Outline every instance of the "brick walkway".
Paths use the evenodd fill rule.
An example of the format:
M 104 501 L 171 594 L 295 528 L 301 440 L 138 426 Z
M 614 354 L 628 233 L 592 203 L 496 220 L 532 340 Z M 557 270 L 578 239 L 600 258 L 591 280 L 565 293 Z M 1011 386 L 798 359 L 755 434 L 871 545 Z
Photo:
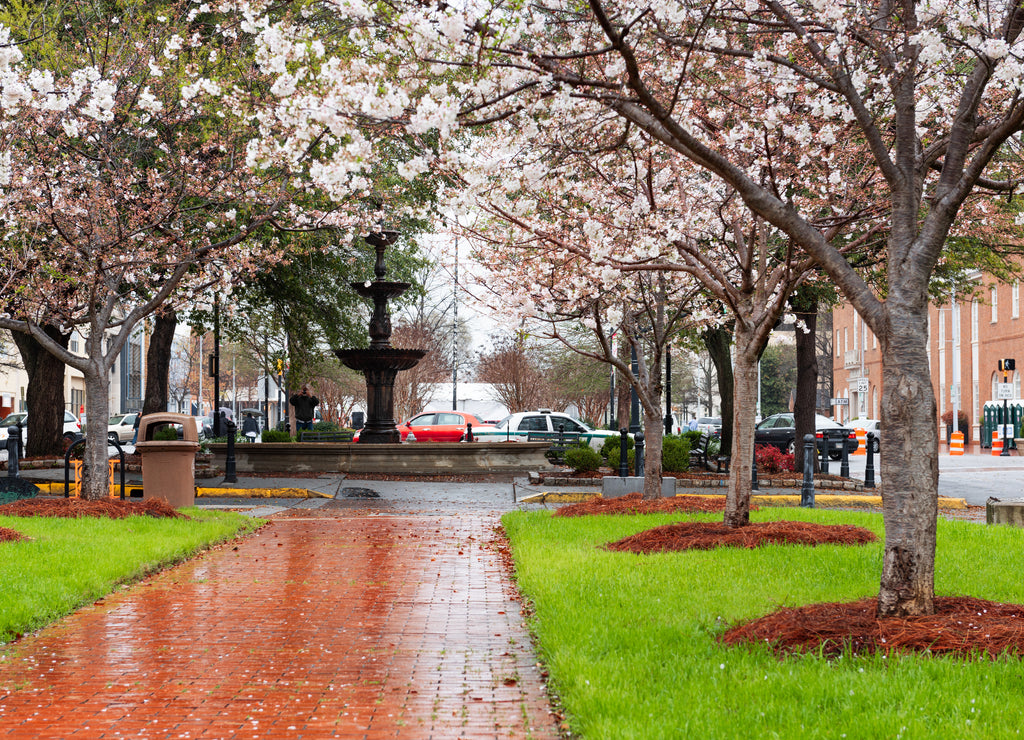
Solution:
M 376 516 L 340 511 L 337 516 L 283 517 L 243 542 L 221 548 L 102 601 L 0 651 L 0 737 L 25 738 L 492 738 L 558 738 L 519 608 L 502 573 L 499 555 L 489 546 L 497 516 Z

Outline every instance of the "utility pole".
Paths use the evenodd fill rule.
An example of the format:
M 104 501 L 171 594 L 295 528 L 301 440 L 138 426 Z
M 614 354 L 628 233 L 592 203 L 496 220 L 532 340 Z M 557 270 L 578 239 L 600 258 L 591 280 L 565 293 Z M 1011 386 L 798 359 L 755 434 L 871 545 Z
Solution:
M 455 237 L 454 247 L 455 246 L 454 268 L 453 273 L 454 277 L 453 296 L 453 315 L 452 338 L 452 410 L 458 410 L 457 401 L 458 351 L 458 237 Z

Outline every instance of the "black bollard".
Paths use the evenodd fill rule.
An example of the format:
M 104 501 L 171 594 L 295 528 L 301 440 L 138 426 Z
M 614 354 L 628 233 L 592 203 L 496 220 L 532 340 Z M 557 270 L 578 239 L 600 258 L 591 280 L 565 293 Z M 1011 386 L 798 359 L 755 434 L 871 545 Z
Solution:
M 868 432 L 867 437 L 866 462 L 865 471 L 864 488 L 875 488 L 874 451 L 874 432 Z
M 225 475 L 223 483 L 233 483 L 237 482 L 236 471 L 235 444 L 235 438 L 236 426 L 234 422 L 229 419 L 223 419 L 227 437 L 227 445 L 225 461 Z
M 467 423 L 467 429 L 465 439 L 468 442 L 475 442 L 472 428 L 472 423 Z
M 751 490 L 755 492 L 759 492 L 759 485 L 757 471 L 758 464 L 757 463 L 757 448 L 755 444 L 753 455 L 753 462 L 751 476 Z
M 629 474 L 627 438 L 628 430 L 625 428 L 620 428 L 620 452 L 619 477 L 626 478 Z
M 849 456 L 847 440 L 843 438 L 842 443 L 842 448 L 841 461 L 840 476 L 848 479 L 850 475 L 849 460 Z
M 823 434 L 822 443 L 822 447 L 820 451 L 820 472 L 824 474 L 829 474 L 829 463 L 828 446 L 827 442 Z
M 814 508 L 814 500 L 815 494 L 813 477 L 814 451 L 815 439 L 814 435 L 808 434 L 804 438 L 803 481 L 801 492 L 801 496 L 800 507 Z
M 6 443 L 6 447 L 8 456 L 8 478 L 17 478 L 19 474 L 19 459 L 21 455 L 21 426 L 16 424 L 8 428 L 8 435 Z
M 644 452 L 645 448 L 644 441 L 644 436 L 642 432 L 637 432 L 635 435 L 635 474 L 639 477 L 643 477 L 645 464 L 644 459 Z

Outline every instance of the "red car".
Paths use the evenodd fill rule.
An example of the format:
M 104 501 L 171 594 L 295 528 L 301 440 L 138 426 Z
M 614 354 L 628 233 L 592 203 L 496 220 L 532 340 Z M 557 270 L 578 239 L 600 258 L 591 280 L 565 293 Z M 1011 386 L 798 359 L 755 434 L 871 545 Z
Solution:
M 472 424 L 474 432 L 479 428 L 494 429 L 493 425 L 485 424 L 472 414 L 459 411 L 447 411 L 439 412 L 431 411 L 422 413 L 405 422 L 398 424 L 402 442 L 459 442 L 465 440 L 468 424 Z M 359 434 L 357 430 L 354 440 L 358 442 Z
M 466 439 L 467 425 L 471 424 L 474 430 L 478 428 L 487 426 L 472 414 L 458 411 L 433 412 L 422 413 L 398 425 L 402 441 L 407 441 L 411 432 L 412 438 L 408 441 L 451 442 L 458 442 Z

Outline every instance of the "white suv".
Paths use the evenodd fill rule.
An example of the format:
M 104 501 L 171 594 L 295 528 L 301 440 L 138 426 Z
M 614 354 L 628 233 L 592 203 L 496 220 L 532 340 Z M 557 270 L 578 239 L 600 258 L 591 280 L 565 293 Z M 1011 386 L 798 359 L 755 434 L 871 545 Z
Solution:
M 26 412 L 10 413 L 0 424 L 0 446 L 4 445 L 8 437 L 8 430 L 16 424 L 22 425 L 22 435 L 23 443 L 27 442 L 27 424 L 28 416 Z M 64 411 L 63 435 L 65 440 L 72 441 L 82 433 L 81 426 L 77 418 L 70 411 Z
M 594 450 L 600 450 L 606 438 L 611 437 L 619 438 L 619 433 L 614 431 L 590 429 L 586 424 L 563 413 L 554 412 L 545 409 L 535 411 L 514 413 L 498 422 L 495 429 L 474 430 L 474 436 L 482 440 L 528 441 L 529 432 L 543 432 L 558 433 L 560 426 L 565 433 L 580 433 L 580 439 L 587 441 Z

